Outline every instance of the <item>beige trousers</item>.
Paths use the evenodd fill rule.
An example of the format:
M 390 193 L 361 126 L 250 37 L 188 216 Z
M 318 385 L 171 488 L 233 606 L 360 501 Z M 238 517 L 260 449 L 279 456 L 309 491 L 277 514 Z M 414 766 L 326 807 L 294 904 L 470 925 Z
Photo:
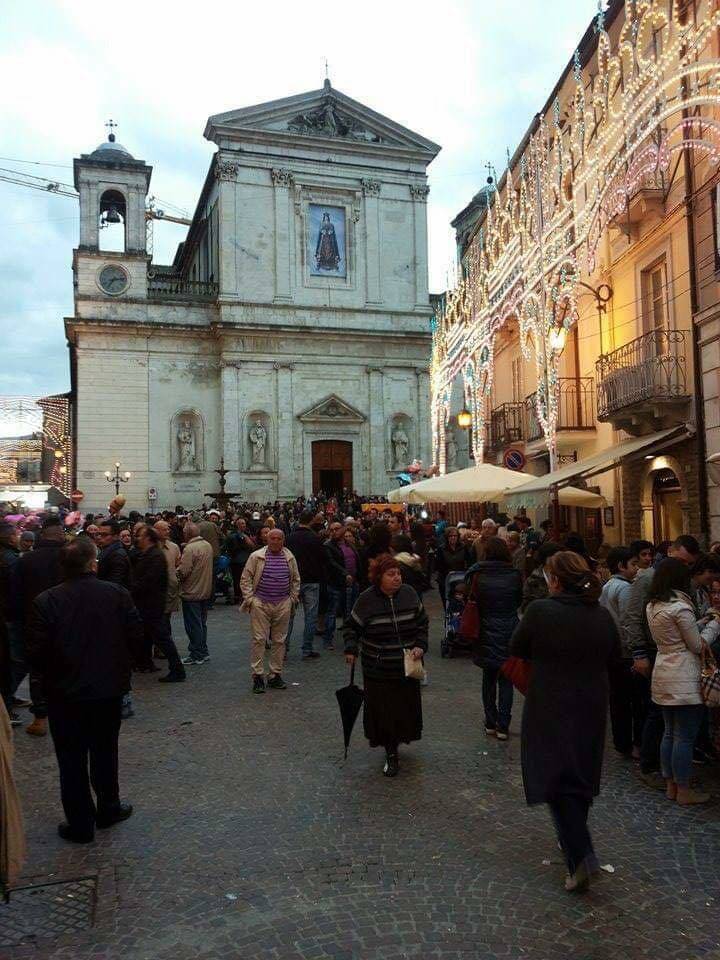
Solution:
M 263 676 L 266 642 L 269 638 L 271 645 L 269 660 L 269 673 L 274 674 L 281 674 L 284 660 L 285 643 L 292 607 L 290 598 L 276 604 L 267 603 L 255 597 L 252 602 L 250 613 L 251 635 L 251 668 L 254 675 Z

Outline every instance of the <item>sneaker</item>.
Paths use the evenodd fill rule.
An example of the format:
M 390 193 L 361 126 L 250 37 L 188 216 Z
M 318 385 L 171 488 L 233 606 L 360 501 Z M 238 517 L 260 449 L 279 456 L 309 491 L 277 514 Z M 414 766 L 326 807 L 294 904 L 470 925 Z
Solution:
M 321 654 L 316 651 L 310 651 L 310 652 L 302 654 L 302 660 L 315 660 L 320 658 Z
M 253 685 L 252 692 L 255 694 L 265 694 L 265 684 L 264 677 L 256 674 L 253 678 Z
M 181 663 L 184 665 L 202 665 L 210 661 L 209 656 L 198 658 L 189 655 L 181 659 Z
M 32 702 L 31 700 L 20 698 L 14 696 L 11 700 L 11 706 L 14 708 L 27 708 L 31 706 Z
M 208 654 L 206 656 L 199 658 L 195 661 L 196 665 L 203 665 L 210 662 L 210 658 Z
M 32 736 L 41 737 L 47 735 L 47 719 L 36 717 L 26 728 L 26 733 Z
M 496 736 L 497 731 L 495 727 L 491 727 L 486 725 L 484 729 L 485 729 L 485 734 L 488 736 Z
M 507 741 L 509 736 L 508 732 L 506 730 L 496 729 L 496 736 L 497 740 L 502 741 Z
M 590 874 L 586 863 L 584 862 L 578 866 L 575 873 L 566 877 L 564 885 L 567 892 L 582 893 L 587 892 L 590 886 Z
M 13 711 L 9 711 L 8 713 L 10 721 L 11 726 L 20 726 L 23 722 L 19 715 Z
M 276 674 L 269 677 L 267 683 L 268 688 L 282 690 L 286 689 L 286 685 L 282 678 L 280 674 Z

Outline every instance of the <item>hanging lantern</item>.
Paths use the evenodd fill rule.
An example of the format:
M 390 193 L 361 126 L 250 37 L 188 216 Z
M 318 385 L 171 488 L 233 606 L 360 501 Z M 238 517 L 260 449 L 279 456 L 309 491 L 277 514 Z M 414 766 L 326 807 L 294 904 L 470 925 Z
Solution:
M 462 411 L 458 413 L 456 420 L 459 427 L 463 429 L 468 429 L 471 425 L 472 421 L 472 417 L 470 412 L 464 407 Z

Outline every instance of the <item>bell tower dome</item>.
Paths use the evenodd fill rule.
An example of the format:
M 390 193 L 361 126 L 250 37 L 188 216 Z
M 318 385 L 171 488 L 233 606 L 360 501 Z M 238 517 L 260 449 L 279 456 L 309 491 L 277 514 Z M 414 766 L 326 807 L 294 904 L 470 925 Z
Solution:
M 129 151 L 116 140 L 113 121 L 109 121 L 110 132 L 107 140 L 90 153 L 73 160 L 74 184 L 79 194 L 80 216 L 79 246 L 74 252 L 75 296 L 147 298 L 147 252 L 145 208 L 152 170 L 144 161 L 135 159 Z

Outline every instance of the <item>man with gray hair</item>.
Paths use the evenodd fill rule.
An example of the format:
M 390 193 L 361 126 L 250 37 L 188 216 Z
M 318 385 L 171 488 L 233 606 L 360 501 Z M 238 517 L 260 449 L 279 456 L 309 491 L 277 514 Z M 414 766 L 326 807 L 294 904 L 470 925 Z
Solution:
M 181 661 L 185 665 L 201 665 L 210 661 L 207 643 L 207 614 L 213 587 L 213 550 L 209 542 L 201 537 L 198 527 L 195 523 L 189 522 L 184 526 L 183 535 L 185 545 L 177 572 L 180 588 L 184 623 L 189 642 L 188 655 Z
M 497 536 L 498 526 L 492 518 L 487 518 L 482 521 L 480 535 L 474 542 L 474 547 L 476 555 L 476 559 L 480 561 L 484 559 L 484 549 L 487 542 Z
M 249 611 L 251 626 L 251 666 L 253 678 L 253 693 L 260 694 L 265 693 L 264 666 L 266 643 L 270 641 L 270 669 L 268 688 L 282 690 L 286 688 L 281 674 L 284 657 L 286 636 L 291 615 L 294 607 L 298 602 L 301 582 L 297 562 L 291 551 L 284 546 L 284 533 L 278 529 L 272 529 L 268 534 L 266 546 L 252 553 L 248 559 L 242 574 L 240 582 L 243 598 L 243 610 Z

